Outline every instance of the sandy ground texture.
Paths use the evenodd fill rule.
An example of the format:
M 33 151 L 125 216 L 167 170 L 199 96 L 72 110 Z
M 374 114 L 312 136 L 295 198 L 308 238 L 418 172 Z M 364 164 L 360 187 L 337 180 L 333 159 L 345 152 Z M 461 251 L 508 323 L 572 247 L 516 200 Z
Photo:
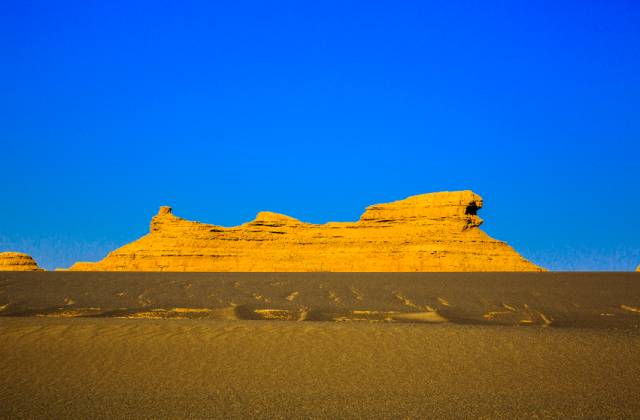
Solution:
M 52 272 L 10 273 L 0 273 L 0 318 L 8 316 L 77 317 L 165 318 L 237 320 L 347 321 L 386 322 L 415 322 L 490 325 L 519 325 L 594 328 L 629 328 L 637 330 L 640 326 L 640 273 L 106 273 Z
M 628 273 L 386 273 L 61 273 L 0 273 L 0 418 L 399 418 L 640 418 L 640 274 Z
M 636 330 L 558 328 L 437 324 L 356 323 L 147 319 L 7 317 L 0 319 L 0 418 L 337 418 L 640 418 L 640 336 Z

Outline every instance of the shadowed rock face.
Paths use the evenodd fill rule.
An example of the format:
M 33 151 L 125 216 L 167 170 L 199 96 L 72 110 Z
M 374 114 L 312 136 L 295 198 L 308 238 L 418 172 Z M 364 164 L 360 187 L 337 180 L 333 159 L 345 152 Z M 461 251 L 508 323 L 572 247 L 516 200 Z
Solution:
M 358 222 L 332 222 L 320 225 L 305 223 L 291 217 L 271 212 L 260 212 L 255 220 L 236 227 L 228 228 L 185 220 L 173 215 L 170 207 L 163 206 L 151 222 L 150 233 L 139 239 L 114 251 L 98 263 L 76 263 L 70 270 L 89 271 L 235 271 L 245 272 L 300 271 L 380 272 L 397 271 L 541 271 L 542 269 L 526 260 L 505 243 L 491 238 L 478 228 L 483 221 L 475 214 L 482 206 L 482 198 L 470 191 L 433 193 L 414 196 L 399 201 L 369 206 Z
M 0 271 L 40 271 L 42 270 L 31 256 L 27 254 L 15 252 L 0 252 Z

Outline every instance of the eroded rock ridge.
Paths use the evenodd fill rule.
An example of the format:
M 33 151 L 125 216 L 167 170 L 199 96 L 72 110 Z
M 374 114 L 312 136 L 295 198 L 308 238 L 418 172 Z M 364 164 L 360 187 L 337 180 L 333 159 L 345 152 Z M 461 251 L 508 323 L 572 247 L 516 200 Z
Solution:
M 27 254 L 16 252 L 0 252 L 0 271 L 40 271 L 42 270 L 31 256 Z
M 522 257 L 506 243 L 491 238 L 478 227 L 483 223 L 476 213 L 482 206 L 482 198 L 471 191 L 459 191 L 417 195 L 398 201 L 370 206 L 357 222 L 331 222 L 324 224 L 305 223 L 291 217 L 271 212 L 260 212 L 254 220 L 236 227 L 225 227 L 189 221 L 173 215 L 171 208 L 164 205 L 151 222 L 149 234 L 112 252 L 102 261 L 95 263 L 76 263 L 70 269 L 89 271 L 233 271 L 239 272 L 308 271 L 360 272 L 453 271 L 541 271 L 542 269 Z

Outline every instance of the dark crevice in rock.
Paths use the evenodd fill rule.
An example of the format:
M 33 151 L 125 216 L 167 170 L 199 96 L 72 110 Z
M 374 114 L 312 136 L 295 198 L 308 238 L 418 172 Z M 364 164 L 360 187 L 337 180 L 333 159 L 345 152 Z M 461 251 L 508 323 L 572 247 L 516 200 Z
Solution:
M 480 207 L 479 207 L 475 201 L 471 203 L 466 207 L 465 212 L 466 215 L 473 215 L 473 216 L 477 215 L 477 212 Z

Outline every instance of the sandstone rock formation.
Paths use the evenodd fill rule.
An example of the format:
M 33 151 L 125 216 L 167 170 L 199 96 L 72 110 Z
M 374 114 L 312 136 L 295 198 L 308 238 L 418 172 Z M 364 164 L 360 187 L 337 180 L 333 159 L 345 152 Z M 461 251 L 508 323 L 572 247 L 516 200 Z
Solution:
M 334 271 L 338 272 L 429 271 L 541 271 L 542 269 L 523 258 L 506 243 L 492 239 L 478 228 L 483 221 L 475 214 L 482 206 L 482 198 L 471 191 L 460 191 L 417 195 L 399 201 L 369 206 L 358 222 L 332 222 L 324 224 L 309 224 L 285 215 L 269 212 L 260 212 L 254 220 L 239 226 L 229 228 L 190 221 L 174 216 L 170 207 L 161 207 L 159 213 L 152 219 L 149 234 L 112 252 L 102 261 L 95 263 L 76 263 L 70 270 L 91 271 L 263 271 Z
M 15 252 L 0 252 L 0 271 L 42 271 L 42 270 L 31 256 L 27 254 Z

